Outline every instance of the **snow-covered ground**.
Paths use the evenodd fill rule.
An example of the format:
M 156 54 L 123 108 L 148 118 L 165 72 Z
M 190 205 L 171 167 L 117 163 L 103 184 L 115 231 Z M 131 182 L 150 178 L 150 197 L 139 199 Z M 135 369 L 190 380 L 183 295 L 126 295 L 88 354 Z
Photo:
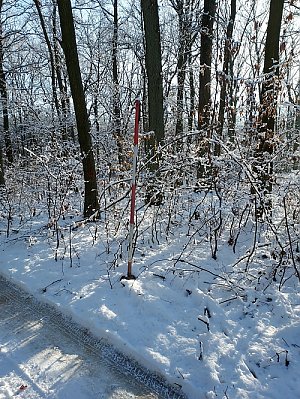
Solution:
M 100 350 L 93 346 L 88 342 L 82 342 L 75 329 L 62 323 L 63 318 L 58 318 L 49 307 L 42 308 L 28 297 L 0 278 L 0 399 L 7 399 L 15 397 L 35 399 L 45 398 L 61 399 L 74 397 L 78 399 L 100 398 L 131 399 L 137 398 L 146 399 L 155 398 L 152 394 L 131 378 L 120 373 L 112 363 L 108 362 Z
M 296 399 L 300 397 L 300 292 L 296 279 L 291 279 L 278 290 L 278 286 L 262 276 L 258 284 L 252 284 L 249 271 L 249 285 L 245 291 L 245 284 L 238 286 L 238 279 L 230 281 L 230 271 L 227 267 L 237 255 L 227 246 L 220 247 L 216 261 L 202 249 L 202 244 L 194 243 L 188 259 L 195 259 L 196 266 L 178 257 L 187 238 L 179 233 L 171 239 L 154 243 L 146 240 L 138 242 L 133 269 L 137 280 L 119 280 L 126 272 L 126 258 L 114 259 L 114 249 L 120 244 L 117 239 L 108 246 L 101 224 L 78 224 L 73 229 L 63 228 L 59 230 L 60 244 L 42 220 L 33 218 L 30 228 L 15 230 L 6 238 L 4 228 L 1 237 L 0 273 L 20 285 L 39 300 L 53 304 L 98 337 L 105 337 L 119 350 L 131 356 L 146 367 L 167 377 L 168 381 L 178 387 L 191 399 L 209 398 L 252 399 L 266 398 L 275 399 Z M 270 260 L 263 256 L 261 260 L 267 270 Z

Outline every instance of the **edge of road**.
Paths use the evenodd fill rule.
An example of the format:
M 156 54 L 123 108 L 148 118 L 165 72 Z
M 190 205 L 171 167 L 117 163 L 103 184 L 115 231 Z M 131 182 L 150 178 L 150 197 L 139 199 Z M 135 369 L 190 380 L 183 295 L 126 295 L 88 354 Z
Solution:
M 53 324 L 70 336 L 80 344 L 101 355 L 101 357 L 113 366 L 117 370 L 124 375 L 129 377 L 145 387 L 163 399 L 187 399 L 187 396 L 182 392 L 181 387 L 172 385 L 161 375 L 150 370 L 138 362 L 132 357 L 115 348 L 109 341 L 109 339 L 96 336 L 84 326 L 73 320 L 72 317 L 67 315 L 61 311 L 53 304 L 40 300 L 20 286 L 17 281 L 12 280 L 0 273 L 0 284 L 5 287 L 1 292 L 2 296 L 12 299 L 20 305 L 20 307 L 28 306 L 34 309 L 34 311 L 41 315 L 41 319 L 45 321 Z

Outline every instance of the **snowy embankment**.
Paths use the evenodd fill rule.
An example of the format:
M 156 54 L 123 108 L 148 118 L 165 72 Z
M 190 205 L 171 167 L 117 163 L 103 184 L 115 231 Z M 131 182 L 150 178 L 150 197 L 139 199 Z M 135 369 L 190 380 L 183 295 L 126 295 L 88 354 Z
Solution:
M 98 337 L 105 337 L 122 352 L 131 356 L 151 370 L 165 375 L 170 383 L 181 387 L 190 399 L 223 397 L 232 398 L 300 398 L 299 370 L 300 366 L 300 296 L 297 287 L 287 283 L 279 291 L 277 286 L 261 279 L 258 284 L 252 285 L 249 275 L 249 287 L 239 286 L 237 278 L 232 282 L 226 265 L 232 263 L 232 251 L 224 245 L 219 251 L 217 261 L 201 251 L 201 245 L 195 247 L 193 255 L 197 262 L 197 267 L 177 256 L 183 245 L 182 237 L 160 244 L 144 243 L 144 248 L 138 246 L 135 257 L 134 272 L 138 279 L 129 281 L 120 279 L 126 272 L 126 259 L 109 260 L 115 246 L 121 245 L 116 240 L 108 246 L 102 232 L 92 224 L 80 225 L 73 229 L 60 229 L 60 245 L 50 236 L 46 225 L 31 225 L 31 232 L 12 232 L 8 238 L 1 234 L 1 250 L 0 271 L 3 276 L 19 284 L 38 299 L 55 305 L 63 312 L 88 329 Z M 262 258 L 267 268 L 269 260 Z
M 14 397 L 36 399 L 63 399 L 73 397 L 76 392 L 76 399 L 104 398 L 117 399 L 132 399 L 136 398 L 153 399 L 153 392 L 159 392 L 167 388 L 151 378 L 151 376 L 124 357 L 117 353 L 112 346 L 105 343 L 103 339 L 97 340 L 87 333 L 86 329 L 81 328 L 60 312 L 54 307 L 40 302 L 16 285 L 12 284 L 0 276 L 0 399 L 10 399 Z M 145 379 L 150 386 L 157 389 L 146 389 Z M 131 373 L 125 372 L 130 362 Z M 132 377 L 138 373 L 138 378 Z

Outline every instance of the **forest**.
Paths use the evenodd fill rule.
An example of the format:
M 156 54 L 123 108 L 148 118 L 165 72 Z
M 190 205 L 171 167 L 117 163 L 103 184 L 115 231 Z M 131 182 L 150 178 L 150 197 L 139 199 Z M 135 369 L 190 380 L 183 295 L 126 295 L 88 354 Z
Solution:
M 105 278 L 105 283 L 111 292 L 117 287 L 139 287 L 140 295 L 146 295 L 146 284 L 170 285 L 189 297 L 196 292 L 211 298 L 202 307 L 204 314 L 197 319 L 208 334 L 216 305 L 255 304 L 263 295 L 265 302 L 279 301 L 278 295 L 290 295 L 299 306 L 300 258 L 300 56 L 300 5 L 298 0 L 116 0 L 0 0 L 0 240 L 7 254 L 2 268 L 5 275 L 12 276 L 19 266 L 8 266 L 16 243 L 37 254 L 41 244 L 47 247 L 46 261 L 55 265 L 43 287 L 45 293 L 59 284 L 53 293 L 75 294 L 63 277 L 78 276 L 76 269 L 90 267 Z M 197 334 L 197 361 L 202 360 L 203 341 Z M 230 394 L 225 385 L 222 389 L 224 397 L 249 397 Z M 43 272 L 42 257 L 34 266 Z M 138 145 L 134 140 L 135 127 L 139 133 Z M 258 374 L 251 369 L 256 380 Z

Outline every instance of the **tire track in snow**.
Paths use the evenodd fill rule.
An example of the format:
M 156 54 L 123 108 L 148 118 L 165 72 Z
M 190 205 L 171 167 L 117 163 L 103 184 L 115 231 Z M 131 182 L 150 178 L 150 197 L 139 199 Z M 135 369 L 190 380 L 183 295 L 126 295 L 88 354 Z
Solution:
M 59 398 L 72 397 L 72 389 L 76 389 L 76 398 L 149 398 L 183 399 L 184 395 L 178 390 L 172 386 L 167 384 L 165 380 L 151 372 L 120 352 L 103 339 L 98 339 L 90 334 L 86 329 L 76 324 L 69 318 L 63 315 L 54 307 L 37 301 L 31 296 L 27 294 L 0 276 L 0 350 L 0 396 L 4 394 L 3 398 L 24 397 L 26 391 L 30 389 L 30 398 Z M 1 362 L 11 366 L 7 372 L 13 382 L 13 386 L 29 385 L 24 391 L 11 389 L 8 377 L 2 383 L 4 372 L 2 372 Z M 78 388 L 75 381 L 79 379 L 85 392 L 81 392 L 79 397 Z M 29 343 L 33 349 L 34 355 L 27 354 Z M 21 357 L 26 358 L 26 362 L 20 362 Z M 104 387 L 99 387 L 99 374 L 101 383 Z M 112 384 L 112 378 L 119 381 Z M 71 390 L 65 397 L 66 389 Z M 104 373 L 99 371 L 99 367 L 104 369 Z M 13 339 L 10 331 L 14 332 Z

